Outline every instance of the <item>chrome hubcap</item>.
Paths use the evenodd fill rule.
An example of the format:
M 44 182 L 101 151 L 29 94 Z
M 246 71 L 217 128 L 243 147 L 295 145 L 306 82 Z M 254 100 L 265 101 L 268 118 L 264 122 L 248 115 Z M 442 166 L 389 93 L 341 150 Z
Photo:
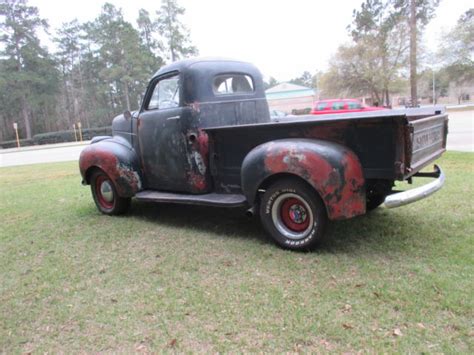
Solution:
M 113 200 L 113 190 L 111 185 L 109 181 L 103 181 L 101 184 L 100 188 L 100 192 L 105 201 L 110 202 L 114 201 Z
M 306 201 L 299 195 L 292 193 L 283 193 L 275 199 L 271 209 L 272 219 L 277 230 L 286 237 L 293 240 L 298 240 L 306 238 L 310 233 L 315 222 L 312 210 Z M 299 203 L 293 203 L 286 211 L 282 211 L 285 201 L 289 199 L 297 199 Z M 286 213 L 290 221 L 294 223 L 293 228 L 291 228 L 281 215 Z M 299 224 L 302 228 L 296 228 Z

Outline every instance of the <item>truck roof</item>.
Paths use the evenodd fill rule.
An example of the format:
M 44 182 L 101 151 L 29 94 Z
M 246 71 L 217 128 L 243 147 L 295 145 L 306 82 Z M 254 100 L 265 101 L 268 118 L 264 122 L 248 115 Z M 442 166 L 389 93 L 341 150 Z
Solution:
M 230 58 L 212 57 L 196 57 L 182 60 L 174 62 L 164 66 L 157 71 L 153 76 L 153 78 L 160 75 L 168 72 L 177 71 L 181 72 L 190 70 L 192 67 L 197 65 L 201 69 L 206 67 L 210 68 L 214 67 L 218 64 L 222 65 L 223 64 L 230 68 L 232 68 L 249 71 L 249 69 L 252 71 L 259 71 L 253 64 L 243 61 L 235 60 Z
M 218 102 L 223 101 L 261 100 L 265 100 L 265 95 L 262 76 L 257 67 L 250 63 L 231 59 L 219 58 L 209 58 L 194 58 L 178 61 L 170 64 L 163 67 L 154 74 L 152 81 L 163 75 L 178 73 L 184 84 L 182 92 L 182 102 L 187 104 L 194 103 Z M 232 75 L 235 74 L 241 74 L 249 76 L 252 81 L 253 89 L 251 93 L 243 93 L 236 92 L 235 94 L 222 96 L 215 93 L 214 87 L 216 78 L 221 75 Z

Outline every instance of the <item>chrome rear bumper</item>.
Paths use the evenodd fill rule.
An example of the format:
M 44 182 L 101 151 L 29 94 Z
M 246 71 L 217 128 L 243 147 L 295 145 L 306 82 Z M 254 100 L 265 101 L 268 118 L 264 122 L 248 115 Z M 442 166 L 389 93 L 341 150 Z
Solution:
M 383 205 L 388 208 L 393 208 L 402 206 L 425 198 L 431 195 L 443 187 L 445 180 L 445 176 L 443 172 L 439 166 L 435 165 L 435 173 L 425 174 L 424 176 L 431 176 L 437 179 L 425 185 L 412 189 L 406 191 L 393 194 L 386 197 Z M 423 172 L 419 175 L 423 177 Z

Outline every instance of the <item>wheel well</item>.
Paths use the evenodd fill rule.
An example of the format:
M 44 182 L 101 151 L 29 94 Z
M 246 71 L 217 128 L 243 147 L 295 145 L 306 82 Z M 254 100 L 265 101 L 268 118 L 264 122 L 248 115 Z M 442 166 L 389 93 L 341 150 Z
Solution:
M 270 176 L 264 179 L 261 183 L 258 188 L 258 190 L 262 189 L 266 189 L 278 180 L 286 178 L 294 178 L 298 179 L 307 183 L 304 179 L 297 175 L 289 173 L 278 173 Z
M 325 207 L 327 213 L 328 213 L 326 204 L 316 189 L 307 181 L 300 176 L 294 174 L 288 173 L 278 173 L 268 177 L 262 181 L 257 190 L 257 193 L 255 199 L 255 204 L 259 204 L 261 196 L 260 195 L 259 190 L 264 190 L 271 186 L 275 182 L 282 179 L 289 178 L 297 180 L 301 182 L 313 190 L 318 197 L 322 202 Z
M 97 170 L 102 170 L 99 167 L 95 166 L 91 166 L 86 170 L 85 177 L 85 182 L 88 184 L 90 184 L 90 180 L 92 176 L 93 173 Z

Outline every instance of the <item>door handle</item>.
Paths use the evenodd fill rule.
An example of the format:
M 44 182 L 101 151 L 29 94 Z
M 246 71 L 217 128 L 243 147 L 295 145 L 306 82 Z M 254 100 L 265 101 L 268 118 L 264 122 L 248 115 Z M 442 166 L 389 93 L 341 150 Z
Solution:
M 179 120 L 180 118 L 180 116 L 173 116 L 168 118 L 167 117 L 167 121 L 172 120 Z

